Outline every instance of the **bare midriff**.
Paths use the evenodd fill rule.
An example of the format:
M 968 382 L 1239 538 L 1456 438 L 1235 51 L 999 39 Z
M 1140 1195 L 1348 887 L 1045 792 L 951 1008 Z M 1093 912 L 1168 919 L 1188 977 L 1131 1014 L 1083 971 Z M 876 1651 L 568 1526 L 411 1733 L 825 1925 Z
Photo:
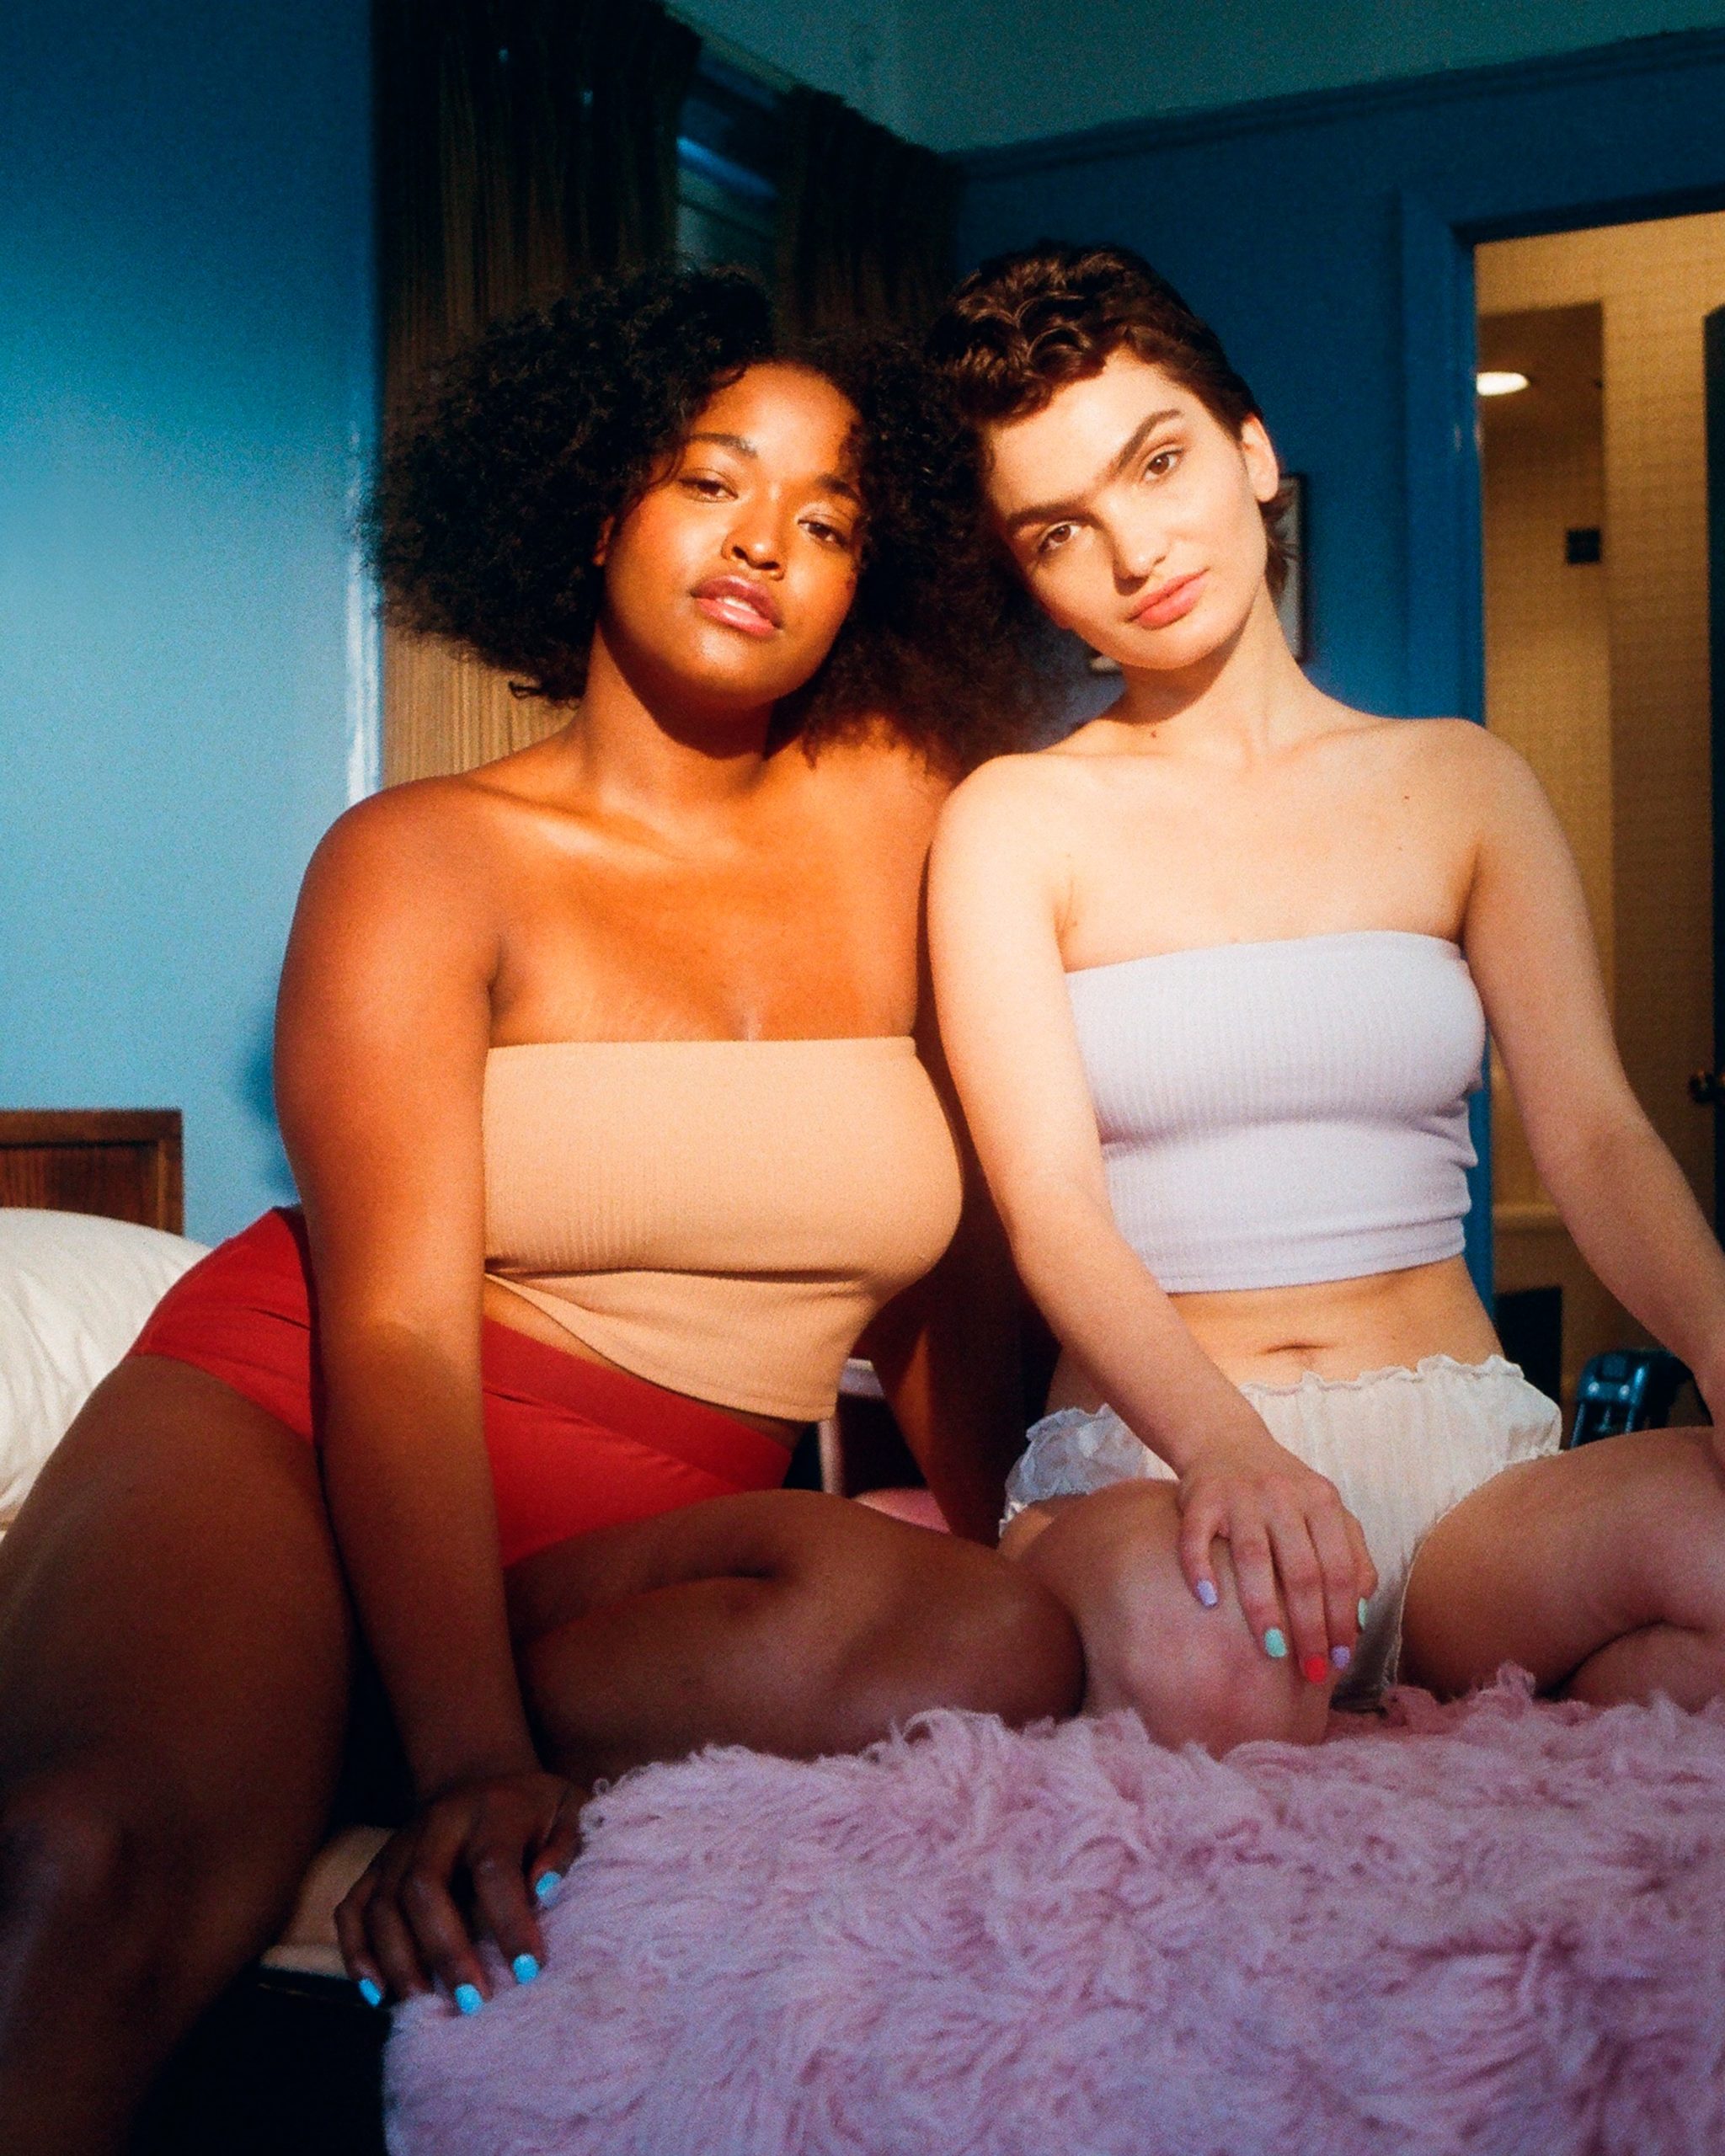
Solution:
M 493 1278 L 486 1278 L 483 1288 L 483 1315 L 542 1343 L 629 1378 L 637 1375 L 594 1349 L 534 1305 Z M 699 1402 L 784 1444 L 788 1449 L 793 1448 L 803 1433 L 801 1424 L 713 1403 Z M 651 1385 L 651 1380 L 636 1379 L 638 1382 Z
M 1428 1356 L 1447 1355 L 1463 1364 L 1477 1363 L 1502 1350 L 1461 1257 L 1405 1270 L 1302 1286 L 1176 1294 L 1172 1299 L 1201 1348 L 1234 1383 L 1294 1384 L 1306 1374 L 1345 1381 L 1381 1369 L 1415 1366 Z M 1093 1384 L 1070 1357 L 1063 1356 L 1049 1392 L 1049 1411 L 1072 1406 L 1089 1410 L 1102 1403 Z

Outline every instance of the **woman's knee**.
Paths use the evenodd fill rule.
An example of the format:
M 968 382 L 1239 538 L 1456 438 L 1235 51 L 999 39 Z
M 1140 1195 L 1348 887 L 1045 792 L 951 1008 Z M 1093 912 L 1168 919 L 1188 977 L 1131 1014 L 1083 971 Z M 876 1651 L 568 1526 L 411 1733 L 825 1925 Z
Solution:
M 182 1803 L 147 1772 L 123 1775 L 83 1764 L 25 1775 L 0 1796 L 0 1961 L 39 1961 L 62 1975 L 75 1970 L 91 1994 L 103 1989 L 130 2001 L 141 2036 L 156 2018 L 177 2026 L 183 1993 L 197 2004 L 211 1983 L 222 1981 L 264 1942 L 283 1897 L 291 1897 L 301 1852 L 264 1850 L 244 1816 L 215 1817 L 189 1797 Z
M 74 1919 L 115 1906 L 122 1898 L 126 1881 L 137 1876 L 137 1843 L 120 1806 L 98 1785 L 83 1778 L 63 1774 L 32 1777 L 0 1796 L 0 1911 L 8 1920 L 29 1920 L 61 1915 Z
M 1193 1604 L 1188 1614 L 1178 1593 L 1139 1597 L 1112 1649 L 1092 1662 L 1102 1664 L 1087 1704 L 1092 1712 L 1127 1705 L 1137 1712 L 1153 1737 L 1169 1746 L 1194 1742 L 1217 1757 L 1243 1742 L 1266 1739 L 1313 1744 L 1324 1736 L 1331 1685 L 1308 1683 L 1287 1660 L 1273 1661 L 1247 1628 L 1243 1613 L 1227 1598 L 1213 1611 Z
M 0 1958 L 30 1991 L 78 1970 L 89 1996 L 118 1995 L 128 2015 L 147 2019 L 176 1957 L 175 1904 L 187 1850 L 174 1850 L 168 1836 L 152 1833 L 136 1801 L 117 1782 L 72 1769 L 31 1776 L 0 1795 Z
M 1130 1708 L 1160 1742 L 1195 1742 L 1217 1755 L 1253 1738 L 1316 1742 L 1324 1734 L 1331 1685 L 1307 1683 L 1287 1660 L 1272 1661 L 1249 1628 L 1237 1598 L 1226 1545 L 1217 1545 L 1214 1566 L 1220 1597 L 1215 1609 L 1202 1608 L 1192 1593 L 1178 1561 L 1178 1517 L 1170 1485 L 1147 1482 L 1120 1485 L 1079 1500 L 1055 1517 L 1024 1551 L 1023 1566 L 1053 1588 L 1076 1617 L 1087 1667 L 1086 1710 L 1096 1714 Z

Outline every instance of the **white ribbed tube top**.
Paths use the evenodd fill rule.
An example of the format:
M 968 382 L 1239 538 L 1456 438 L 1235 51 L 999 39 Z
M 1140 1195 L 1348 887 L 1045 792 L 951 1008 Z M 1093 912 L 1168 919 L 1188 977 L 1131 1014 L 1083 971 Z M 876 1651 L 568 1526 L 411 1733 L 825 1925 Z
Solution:
M 1462 1251 L 1468 1171 L 1477 1160 L 1468 1130 L 1467 1096 L 1480 1085 L 1486 1028 L 1479 997 L 1461 949 L 1445 939 L 1406 931 L 1371 930 L 1159 953 L 1074 972 L 1065 977 L 1100 1136 L 1116 1225 L 1167 1291 L 1195 1292 L 1303 1284 L 1392 1271 L 1452 1257 Z

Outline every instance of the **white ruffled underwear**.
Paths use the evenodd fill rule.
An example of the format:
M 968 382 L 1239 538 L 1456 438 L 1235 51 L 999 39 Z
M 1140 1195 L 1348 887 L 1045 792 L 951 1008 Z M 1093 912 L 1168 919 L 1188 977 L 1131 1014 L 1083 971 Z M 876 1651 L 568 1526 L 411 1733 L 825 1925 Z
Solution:
M 1336 1695 L 1339 1705 L 1370 1700 L 1397 1676 L 1407 1582 L 1418 1546 L 1438 1520 L 1475 1489 L 1511 1465 L 1557 1451 L 1561 1439 L 1560 1409 L 1501 1356 L 1471 1366 L 1438 1354 L 1413 1368 L 1390 1368 L 1341 1381 L 1307 1373 L 1294 1385 L 1246 1384 L 1240 1388 L 1280 1444 L 1333 1483 L 1363 1529 L 1381 1582 L 1352 1664 Z M 1061 1410 L 1037 1422 L 1008 1478 L 1004 1524 L 1026 1507 L 1044 1498 L 1082 1495 L 1127 1479 L 1178 1480 L 1173 1470 L 1139 1441 L 1110 1408 Z

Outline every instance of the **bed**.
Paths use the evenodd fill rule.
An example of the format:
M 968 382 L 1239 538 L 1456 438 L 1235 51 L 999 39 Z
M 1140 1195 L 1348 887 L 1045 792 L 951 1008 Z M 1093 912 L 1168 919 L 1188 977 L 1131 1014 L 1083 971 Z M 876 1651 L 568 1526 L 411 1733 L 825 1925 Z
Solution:
M 989 1717 L 937 1714 L 864 1757 L 793 1764 L 729 1749 L 628 1776 L 589 1807 L 586 1848 L 547 1918 L 547 1967 L 466 2020 L 440 1998 L 396 2013 L 385 2068 L 393 2156 L 1717 2156 L 1725 2132 L 1725 1707 L 1685 1716 L 1664 1703 L 1600 1712 L 1539 1702 L 1510 1671 L 1473 1700 L 1446 1707 L 1404 1690 L 1375 1719 L 1336 1716 L 1324 1747 L 1247 1746 L 1221 1762 L 1157 1748 L 1129 1716 L 1013 1734 Z M 381 2018 L 356 2005 L 316 1942 L 325 1905 L 364 1850 L 350 1844 L 330 1859 L 287 1940 L 219 2006 L 178 2064 L 137 2146 L 158 2156 L 194 2147 L 376 2151 Z M 0 1116 L 0 1202 L 52 1223 L 42 1203 L 122 1212 L 121 1243 L 162 1236 L 177 1219 L 177 1119 Z M 45 1321 L 0 1280 L 0 1371 L 15 1394 L 19 1329 Z M 179 1242 L 155 1256 L 176 1268 L 196 1252 Z

